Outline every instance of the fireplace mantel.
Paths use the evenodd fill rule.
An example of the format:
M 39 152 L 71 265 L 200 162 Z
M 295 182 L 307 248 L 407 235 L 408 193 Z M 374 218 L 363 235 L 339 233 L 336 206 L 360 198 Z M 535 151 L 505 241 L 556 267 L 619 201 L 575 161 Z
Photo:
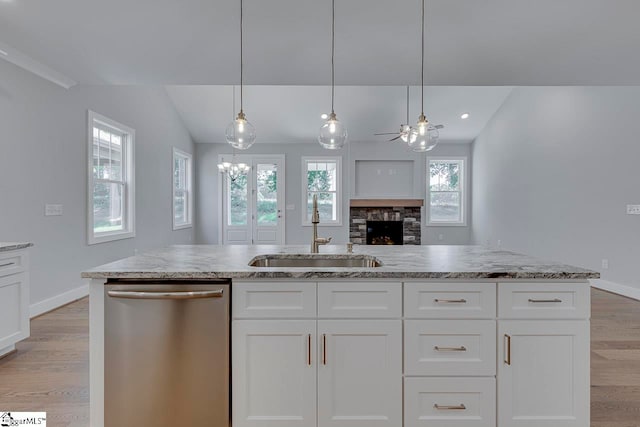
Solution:
M 421 207 L 425 204 L 423 199 L 350 199 L 350 207 L 368 207 L 372 208 L 383 207 Z

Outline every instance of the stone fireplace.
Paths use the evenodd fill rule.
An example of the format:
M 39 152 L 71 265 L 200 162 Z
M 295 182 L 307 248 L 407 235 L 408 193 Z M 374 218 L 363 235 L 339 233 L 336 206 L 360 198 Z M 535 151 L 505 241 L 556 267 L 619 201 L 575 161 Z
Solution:
M 349 223 L 350 223 L 349 233 L 350 241 L 356 244 L 364 244 L 386 245 L 391 244 L 421 245 L 421 208 L 423 204 L 423 199 L 351 199 Z

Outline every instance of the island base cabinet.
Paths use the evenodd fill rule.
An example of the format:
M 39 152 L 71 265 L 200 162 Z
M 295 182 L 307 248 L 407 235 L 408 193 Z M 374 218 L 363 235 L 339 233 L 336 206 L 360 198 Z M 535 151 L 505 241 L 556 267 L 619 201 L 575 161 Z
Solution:
M 319 355 L 318 378 L 318 427 L 402 427 L 402 329 L 401 320 L 318 320 Z
M 498 364 L 498 427 L 584 427 L 589 425 L 590 391 L 589 322 L 581 320 L 546 321 L 518 320 L 499 320 L 498 325 L 498 353 L 501 358 Z
M 316 320 L 234 320 L 232 324 L 232 427 L 316 427 L 317 360 L 315 360 Z
M 405 402 L 404 427 L 496 427 L 496 385 L 494 377 L 481 378 L 465 377 L 406 377 L 404 385 L 404 395 Z

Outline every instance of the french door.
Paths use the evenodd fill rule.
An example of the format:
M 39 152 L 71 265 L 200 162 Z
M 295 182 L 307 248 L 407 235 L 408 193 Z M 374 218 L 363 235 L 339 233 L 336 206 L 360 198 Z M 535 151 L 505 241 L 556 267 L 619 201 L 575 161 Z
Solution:
M 232 180 L 227 174 L 223 175 L 222 184 L 222 194 L 223 198 L 222 209 L 222 244 L 284 244 L 285 240 L 284 215 L 285 173 L 285 155 L 269 156 L 247 156 L 236 156 L 234 161 L 247 163 L 252 167 L 246 175 L 241 175 Z M 232 156 L 220 156 L 221 161 L 229 159 Z

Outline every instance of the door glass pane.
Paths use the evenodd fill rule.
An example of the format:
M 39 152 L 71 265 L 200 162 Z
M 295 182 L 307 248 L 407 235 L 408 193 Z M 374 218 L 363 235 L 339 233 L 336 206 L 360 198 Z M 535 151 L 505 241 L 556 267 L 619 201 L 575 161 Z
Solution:
M 431 192 L 430 209 L 431 221 L 438 221 L 457 222 L 461 221 L 460 210 L 460 192 L 439 192 L 435 193 Z
M 124 205 L 124 185 L 116 183 L 109 183 L 99 182 L 94 185 L 93 198 L 94 220 L 94 232 L 99 233 L 125 230 L 124 229 L 123 211 Z
M 248 182 L 247 175 L 241 175 L 234 180 L 227 179 L 228 184 L 228 225 L 247 225 L 247 200 L 248 196 L 247 185 Z
M 257 211 L 257 223 L 259 226 L 270 225 L 277 225 L 278 219 L 277 180 L 277 166 L 272 164 L 258 164 L 256 168 L 257 180 L 256 205 Z

